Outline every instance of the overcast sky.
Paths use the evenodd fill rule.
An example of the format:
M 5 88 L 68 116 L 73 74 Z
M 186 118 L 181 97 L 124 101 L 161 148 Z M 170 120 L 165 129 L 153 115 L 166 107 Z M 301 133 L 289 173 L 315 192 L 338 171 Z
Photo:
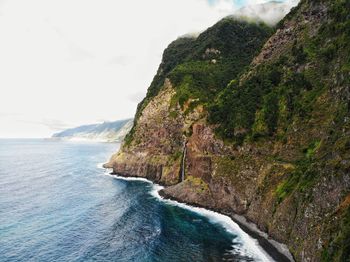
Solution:
M 125 1 L 111 0 L 0 0 L 0 137 L 49 137 L 53 133 L 66 128 L 83 124 L 115 120 L 133 117 L 137 104 L 144 96 L 161 60 L 162 51 L 173 39 L 190 32 L 199 32 L 212 25 L 221 18 L 232 13 L 236 9 L 245 5 L 267 2 L 263 0 L 131 0 Z

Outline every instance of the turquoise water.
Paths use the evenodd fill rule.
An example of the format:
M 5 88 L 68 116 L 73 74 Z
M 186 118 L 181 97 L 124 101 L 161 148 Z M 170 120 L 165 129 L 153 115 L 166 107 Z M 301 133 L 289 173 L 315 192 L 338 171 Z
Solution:
M 219 221 L 186 208 L 161 200 L 154 195 L 154 185 L 143 181 L 130 181 L 119 179 L 106 175 L 105 171 L 98 167 L 99 163 L 106 161 L 117 148 L 118 144 L 96 143 L 79 143 L 42 140 L 0 140 L 0 261 L 173 261 L 259 261 L 259 253 L 241 239 L 239 232 L 229 231 Z

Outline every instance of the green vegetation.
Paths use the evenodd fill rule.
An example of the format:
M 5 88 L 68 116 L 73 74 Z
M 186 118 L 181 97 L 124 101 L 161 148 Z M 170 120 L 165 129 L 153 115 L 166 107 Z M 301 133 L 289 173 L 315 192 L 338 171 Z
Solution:
M 295 162 L 293 165 L 295 168 L 289 175 L 287 179 L 283 180 L 277 187 L 275 192 L 278 204 L 280 203 L 288 196 L 295 191 L 301 192 L 305 192 L 313 186 L 318 176 L 319 171 L 316 166 L 316 160 L 314 157 L 316 153 L 320 148 L 322 144 L 322 142 L 318 140 L 309 144 L 309 146 L 303 150 L 304 156 L 301 160 Z
M 183 154 L 181 151 L 178 151 L 176 152 L 170 156 L 170 159 L 169 157 L 170 162 L 174 162 L 181 159 L 181 158 Z
M 296 169 L 292 172 L 286 180 L 279 184 L 275 192 L 276 194 L 277 202 L 280 203 L 289 195 L 296 191 L 301 192 L 305 192 L 314 185 L 315 182 L 318 177 L 317 175 L 317 171 L 312 161 L 307 159 L 303 159 L 296 162 L 295 165 Z
M 184 62 L 186 58 L 192 51 L 192 47 L 194 42 L 195 42 L 195 38 L 189 37 L 184 37 L 176 40 L 171 43 L 164 51 L 162 59 L 162 63 L 159 68 L 157 73 L 154 78 L 150 86 L 147 91 L 146 99 L 140 103 L 145 104 L 153 97 L 157 95 L 163 84 L 166 76 L 179 64 Z
M 323 89 L 314 87 L 303 72 L 295 73 L 283 68 L 286 57 L 281 57 L 277 62 L 259 67 L 253 76 L 246 80 L 240 85 L 237 81 L 233 81 L 218 97 L 215 103 L 212 104 L 209 109 L 210 114 L 209 121 L 214 124 L 220 124 L 216 131 L 221 138 L 231 140 L 235 142 L 242 143 L 247 136 L 254 138 L 266 135 L 270 136 L 275 134 L 279 124 L 287 124 L 287 122 L 292 120 L 294 116 L 305 117 L 312 111 L 312 106 L 315 100 Z
M 326 262 L 331 261 L 350 261 L 350 240 L 349 242 L 350 236 L 350 207 L 347 207 L 343 214 L 341 218 L 341 222 L 338 229 L 332 229 L 337 233 L 329 245 L 329 249 L 324 249 L 322 255 L 322 261 Z
M 153 80 L 149 88 L 145 100 L 140 104 L 147 104 L 150 99 L 156 95 L 162 87 L 165 78 L 168 76 L 178 92 L 186 95 L 179 95 L 179 98 L 183 96 L 182 102 L 186 97 L 197 98 L 206 98 L 203 100 L 208 100 L 214 96 L 220 90 L 228 84 L 228 82 L 244 69 L 250 62 L 256 53 L 272 32 L 272 29 L 263 24 L 250 23 L 236 20 L 232 18 L 224 18 L 216 24 L 205 31 L 196 38 L 180 38 L 171 43 L 168 48 L 164 51 L 163 58 L 157 74 Z
M 337 79 L 340 83 L 350 81 L 345 75 L 350 73 L 350 20 L 345 10 L 349 10 L 349 1 L 339 0 L 331 3 L 332 23 L 326 23 L 320 28 L 321 33 L 311 39 L 305 36 L 303 40 L 299 42 L 295 41 L 291 50 L 271 63 L 262 64 L 251 73 L 249 77 L 241 82 L 237 80 L 231 82 L 217 97 L 215 101 L 209 105 L 209 119 L 210 123 L 218 125 L 216 132 L 220 138 L 241 144 L 248 138 L 253 139 L 263 136 L 270 136 L 275 134 L 278 129 L 283 129 L 279 124 L 286 124 L 296 118 L 308 118 L 314 109 L 313 105 L 317 98 L 328 88 L 332 88 L 333 83 L 327 82 L 331 74 L 330 70 L 335 64 L 335 57 L 341 57 L 341 68 L 343 73 Z M 312 64 L 302 70 L 296 70 L 295 66 L 303 64 Z M 277 106 L 282 102 L 286 103 L 284 107 Z M 329 38 L 333 41 L 323 41 Z
M 203 33 L 193 42 L 192 51 L 183 63 L 179 64 L 170 72 L 168 76 L 176 88 L 177 95 L 174 98 L 174 104 L 178 102 L 182 106 L 189 99 L 199 99 L 200 103 L 205 104 L 210 103 L 215 97 L 234 77 L 239 75 L 249 64 L 256 52 L 271 33 L 271 29 L 262 24 L 249 23 L 245 22 L 237 21 L 231 18 L 225 18 Z
M 342 64 L 342 68 L 347 67 L 350 56 L 350 36 L 349 26 L 349 20 L 345 14 L 344 10 L 349 10 L 349 1 L 340 1 L 332 1 L 331 8 L 332 22 L 324 24 L 321 28 L 320 33 L 313 39 L 305 38 L 303 43 L 295 44 L 290 54 L 288 54 L 287 60 L 299 63 L 308 63 L 314 66 L 304 70 L 303 73 L 293 74 L 285 71 L 280 85 L 276 87 L 264 87 L 268 90 L 281 90 L 281 88 L 288 92 L 278 93 L 284 94 L 287 99 L 287 107 L 289 119 L 308 119 L 311 112 L 321 108 L 315 108 L 315 101 L 325 93 L 333 88 L 334 83 L 327 80 L 333 77 L 331 69 L 335 66 L 336 57 L 341 58 L 336 62 Z M 332 149 L 330 144 L 324 146 L 321 140 L 315 140 L 303 149 L 304 158 L 295 163 L 296 168 L 288 177 L 288 178 L 280 183 L 275 192 L 278 203 L 280 203 L 288 196 L 294 192 L 305 192 L 312 187 L 319 176 L 320 171 L 316 164 L 320 164 L 320 160 L 315 158 L 315 154 L 320 150 L 325 154 Z M 335 143 L 334 147 L 338 153 L 345 152 L 340 150 L 347 141 L 341 138 L 342 132 L 337 130 L 331 132 L 331 141 L 328 143 Z M 343 124 L 343 119 L 348 112 L 343 112 L 341 103 L 337 106 L 338 124 L 339 129 Z M 346 79 L 339 78 L 338 86 L 345 83 Z M 336 167 L 333 157 L 327 164 Z M 341 252 L 345 251 L 341 247 L 337 252 Z M 342 223 L 349 224 L 345 218 Z M 325 258 L 330 254 L 325 251 Z M 325 39 L 332 39 L 332 41 L 325 41 Z M 350 232 L 345 230 L 345 235 Z M 288 62 L 283 65 L 288 66 Z M 338 239 L 343 239 L 343 235 Z
M 314 156 L 315 152 L 319 149 L 321 145 L 321 141 L 315 141 L 310 144 L 308 148 L 304 149 L 304 152 L 306 156 L 306 158 L 310 158 Z
M 204 182 L 201 178 L 190 176 L 188 176 L 185 181 L 189 183 L 195 188 L 196 188 L 197 192 L 198 193 L 202 193 L 209 190 L 208 184 Z
M 282 73 L 280 67 L 281 61 L 273 65 L 264 66 L 259 68 L 257 73 L 245 81 L 241 86 L 238 81 L 231 81 L 229 85 L 223 90 L 214 103 L 209 106 L 209 121 L 214 124 L 220 124 L 216 131 L 221 138 L 231 140 L 235 142 L 242 143 L 245 137 L 249 134 L 255 137 L 263 135 L 271 135 L 276 130 L 278 119 L 279 105 L 279 100 L 284 94 L 283 87 L 277 89 L 281 81 Z
M 217 94 L 234 78 L 244 71 L 263 44 L 272 33 L 272 29 L 263 24 L 251 23 L 236 20 L 232 18 L 225 18 L 210 28 L 205 31 L 196 38 L 180 38 L 170 44 L 164 52 L 162 62 L 158 70 L 157 74 L 154 78 L 143 101 L 138 106 L 134 126 L 136 126 L 139 117 L 143 110 L 152 98 L 158 94 L 163 85 L 165 78 L 169 78 L 176 89 L 176 94 L 172 100 L 172 105 L 176 106 L 178 102 L 182 108 L 189 99 L 197 101 L 191 104 L 189 110 L 193 109 L 197 104 L 208 104 L 212 102 Z M 135 132 L 134 127 L 125 138 L 125 146 L 131 145 Z

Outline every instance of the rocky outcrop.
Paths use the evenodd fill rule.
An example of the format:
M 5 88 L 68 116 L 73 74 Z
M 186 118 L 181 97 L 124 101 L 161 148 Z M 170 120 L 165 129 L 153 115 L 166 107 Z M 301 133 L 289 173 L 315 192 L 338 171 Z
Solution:
M 258 56 L 255 57 L 252 63 L 253 65 L 257 65 L 263 63 L 280 56 L 289 49 L 291 49 L 293 44 L 296 39 L 300 38 L 305 31 L 305 26 L 307 26 L 311 29 L 308 33 L 308 37 L 312 37 L 317 34 L 318 30 L 322 24 L 322 20 L 324 21 L 326 17 L 327 13 L 327 5 L 320 2 L 316 3 L 310 2 L 309 5 L 300 5 L 298 12 L 294 14 L 293 19 L 288 19 L 288 15 L 281 23 L 281 26 L 277 29 L 276 33 L 268 40 L 262 49 Z M 290 13 L 289 16 L 293 16 Z
M 170 185 L 178 182 L 180 166 L 180 154 L 183 142 L 183 136 L 182 129 L 184 124 L 182 117 L 171 117 L 169 108 L 171 99 L 175 91 L 168 79 L 164 82 L 164 87 L 158 95 L 153 98 L 143 110 L 134 132 L 137 139 L 133 140 L 130 147 L 126 147 L 111 158 L 111 162 L 105 165 L 112 168 L 121 175 L 130 176 L 145 177 L 154 181 Z

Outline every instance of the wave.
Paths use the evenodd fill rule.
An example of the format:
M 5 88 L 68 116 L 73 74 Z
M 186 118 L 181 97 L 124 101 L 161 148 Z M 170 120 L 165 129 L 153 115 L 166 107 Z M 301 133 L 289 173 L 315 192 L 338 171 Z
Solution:
M 175 201 L 176 200 L 165 199 L 159 195 L 159 191 L 165 187 L 155 184 L 151 192 L 150 191 L 151 195 L 167 204 L 179 207 L 190 211 L 206 217 L 214 224 L 219 224 L 225 228 L 227 232 L 233 234 L 239 238 L 245 247 L 242 246 L 241 248 L 237 250 L 237 244 L 235 238 L 235 252 L 241 253 L 241 255 L 250 256 L 259 261 L 274 261 L 263 249 L 258 243 L 258 241 L 250 236 L 240 228 L 238 224 L 233 221 L 230 217 L 208 209 L 193 206 Z
M 241 229 L 239 225 L 233 221 L 230 217 L 204 208 L 196 207 L 186 204 L 178 202 L 174 200 L 166 199 L 160 196 L 159 193 L 160 190 L 164 189 L 164 187 L 160 185 L 156 184 L 149 180 L 145 178 L 129 177 L 124 177 L 110 174 L 110 172 L 106 170 L 105 175 L 112 177 L 119 180 L 132 181 L 140 181 L 145 182 L 152 185 L 152 189 L 149 193 L 155 198 L 160 201 L 164 202 L 166 204 L 179 207 L 190 211 L 196 213 L 209 219 L 210 222 L 214 224 L 220 224 L 228 232 L 236 236 L 232 244 L 233 251 L 242 255 L 251 257 L 255 259 L 255 261 L 267 262 L 274 261 L 265 251 L 259 244 L 257 240 L 253 238 Z M 237 247 L 237 242 L 242 243 L 241 247 Z
M 99 169 L 105 169 L 103 170 L 107 169 L 102 166 L 106 163 L 104 162 L 100 163 L 99 163 L 95 166 Z

